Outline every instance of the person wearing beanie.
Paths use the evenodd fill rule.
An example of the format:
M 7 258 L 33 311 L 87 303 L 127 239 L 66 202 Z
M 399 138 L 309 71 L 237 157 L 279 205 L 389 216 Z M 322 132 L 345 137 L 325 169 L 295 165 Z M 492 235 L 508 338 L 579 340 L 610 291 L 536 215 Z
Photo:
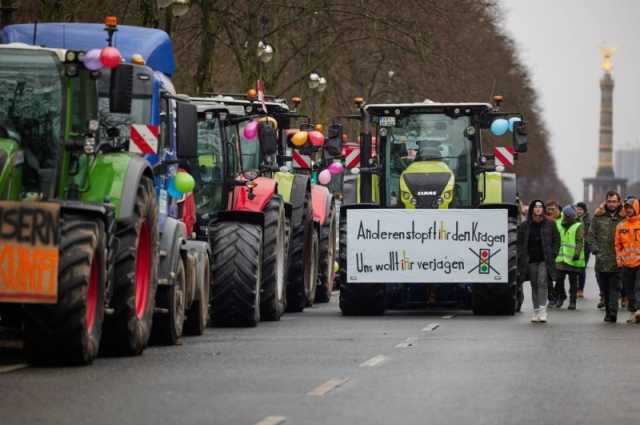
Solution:
M 551 220 L 545 217 L 545 204 L 540 200 L 533 200 L 528 209 L 527 219 L 519 225 L 517 237 L 518 267 L 519 283 L 530 280 L 532 291 L 533 315 L 531 319 L 532 323 L 547 323 L 547 282 L 550 275 L 553 280 L 556 274 L 555 267 L 555 261 L 560 245 L 560 238 L 555 223 Z
M 578 202 L 576 205 L 576 211 L 578 220 L 583 224 L 584 228 L 584 234 L 588 235 L 591 223 L 591 218 L 588 211 L 586 204 L 583 202 Z M 578 299 L 584 298 L 584 290 L 586 282 L 586 268 L 579 274 L 579 280 L 577 294 Z M 587 239 L 585 242 L 585 264 L 588 265 L 590 257 L 591 252 L 590 245 Z
M 616 226 L 615 243 L 617 266 L 622 268 L 622 277 L 628 302 L 627 308 L 630 313 L 628 323 L 640 323 L 640 314 L 637 310 L 637 305 L 640 289 L 640 236 L 640 202 L 634 198 L 626 198 L 624 205 L 626 219 Z
M 600 289 L 601 297 L 600 302 L 605 309 L 605 322 L 617 323 L 618 303 L 620 295 L 620 271 L 616 259 L 615 238 L 617 226 L 624 220 L 624 214 L 622 208 L 620 195 L 614 191 L 609 191 L 606 195 L 605 203 L 595 210 L 594 216 L 588 233 L 587 240 L 596 258 L 595 268 L 597 281 Z
M 555 288 L 556 298 L 556 307 L 561 308 L 567 297 L 564 283 L 565 279 L 568 275 L 570 285 L 569 302 L 568 310 L 576 310 L 577 292 L 578 282 L 580 273 L 585 267 L 584 238 L 584 226 L 577 218 L 575 206 L 569 205 L 563 208 L 561 220 L 555 222 L 560 236 L 561 244 L 559 252 L 556 258 L 557 279 Z

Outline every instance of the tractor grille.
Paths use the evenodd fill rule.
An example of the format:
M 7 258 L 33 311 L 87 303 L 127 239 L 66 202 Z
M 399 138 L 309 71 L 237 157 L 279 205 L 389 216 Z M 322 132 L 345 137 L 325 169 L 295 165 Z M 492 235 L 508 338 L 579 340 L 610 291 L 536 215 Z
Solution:
M 438 208 L 438 198 L 442 196 L 444 190 L 451 177 L 450 173 L 443 172 L 441 173 L 404 173 L 403 177 L 409 189 L 416 200 L 416 208 Z

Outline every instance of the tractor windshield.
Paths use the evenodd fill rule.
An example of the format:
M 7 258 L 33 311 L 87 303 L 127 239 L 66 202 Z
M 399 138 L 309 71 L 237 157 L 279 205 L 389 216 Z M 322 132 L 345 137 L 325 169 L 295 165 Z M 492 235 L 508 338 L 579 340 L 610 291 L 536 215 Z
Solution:
M 0 138 L 14 139 L 22 145 L 26 153 L 26 161 L 37 168 L 54 159 L 62 136 L 63 90 L 62 68 L 55 54 L 49 51 L 29 49 L 0 48 Z
M 465 130 L 470 124 L 470 118 L 466 116 L 452 117 L 444 114 L 434 113 L 421 113 L 410 115 L 385 123 L 383 118 L 379 124 L 394 124 L 387 126 L 379 125 L 378 132 L 380 137 L 386 136 L 385 148 L 387 184 L 387 205 L 397 204 L 397 198 L 399 191 L 400 176 L 410 165 L 417 162 L 436 161 L 445 165 L 455 175 L 457 204 L 461 206 L 471 202 L 471 194 L 470 185 L 472 174 L 471 165 L 472 151 L 472 143 L 465 135 Z
M 224 173 L 223 162 L 223 142 L 221 126 L 219 118 L 210 113 L 200 114 L 198 125 L 198 167 L 194 172 L 197 181 L 202 183 L 196 185 L 195 194 L 198 211 L 208 212 L 215 211 L 222 209 Z
M 240 138 L 240 150 L 241 154 L 243 171 L 258 171 L 260 167 L 260 159 L 259 142 L 257 136 L 251 140 L 244 137 L 244 128 L 249 124 L 249 120 L 240 124 L 239 132 Z

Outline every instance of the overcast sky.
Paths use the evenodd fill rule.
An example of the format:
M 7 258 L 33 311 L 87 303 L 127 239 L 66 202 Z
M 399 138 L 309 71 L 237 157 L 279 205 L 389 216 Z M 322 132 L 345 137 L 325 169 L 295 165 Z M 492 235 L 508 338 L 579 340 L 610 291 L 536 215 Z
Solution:
M 602 75 L 600 46 L 612 46 L 618 48 L 613 58 L 613 76 L 615 84 L 613 101 L 614 117 L 614 149 L 635 147 L 640 149 L 640 105 L 640 0 L 500 0 L 505 13 L 506 29 L 516 41 L 521 57 L 528 66 L 543 110 L 543 116 L 551 136 L 550 141 L 559 174 L 577 201 L 582 199 L 583 191 L 582 178 L 596 175 L 600 96 L 599 81 Z

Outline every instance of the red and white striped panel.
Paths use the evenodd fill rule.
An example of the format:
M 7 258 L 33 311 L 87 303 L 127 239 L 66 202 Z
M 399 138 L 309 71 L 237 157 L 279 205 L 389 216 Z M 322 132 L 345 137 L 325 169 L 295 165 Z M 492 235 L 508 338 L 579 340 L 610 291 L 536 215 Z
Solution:
M 355 168 L 360 166 L 360 150 L 359 146 L 350 146 L 346 145 L 348 146 L 344 146 L 343 152 L 345 159 L 345 166 L 350 169 Z
M 296 150 L 293 150 L 292 155 L 292 163 L 294 168 L 301 169 L 310 169 L 311 167 L 311 157 L 308 155 L 304 155 L 300 153 Z
M 133 153 L 146 154 L 157 154 L 158 150 L 159 126 L 138 124 L 131 124 L 131 130 L 129 147 L 129 151 Z
M 495 161 L 496 166 L 500 165 L 505 167 L 514 165 L 514 153 L 512 147 L 496 147 L 494 151 Z

